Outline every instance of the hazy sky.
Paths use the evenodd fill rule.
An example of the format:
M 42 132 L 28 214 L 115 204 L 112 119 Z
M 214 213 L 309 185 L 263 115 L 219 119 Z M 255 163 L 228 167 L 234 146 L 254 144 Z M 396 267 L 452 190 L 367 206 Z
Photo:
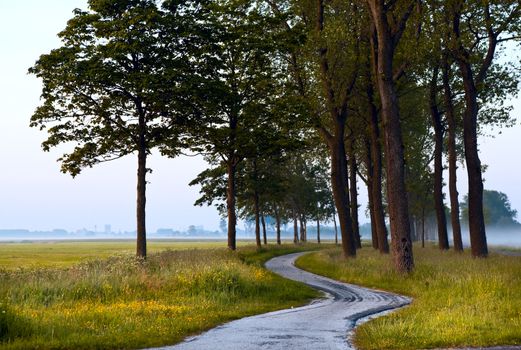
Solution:
M 132 156 L 86 169 L 75 179 L 60 172 L 56 159 L 61 155 L 56 150 L 45 154 L 39 145 L 45 138 L 45 133 L 29 127 L 29 119 L 39 102 L 41 85 L 38 79 L 25 73 L 40 55 L 60 45 L 56 34 L 63 29 L 74 8 L 86 8 L 87 0 L 28 0 L 20 1 L 0 0 L 0 46 L 2 50 L 0 57 L 0 125 L 2 131 L 0 141 L 0 228 L 11 228 L 46 229 L 61 228 L 72 230 L 84 228 L 101 230 L 104 224 L 111 224 L 114 230 L 135 230 L 136 169 L 138 157 Z M 198 188 L 188 188 L 188 184 L 206 165 L 201 159 L 184 157 L 173 160 L 155 156 L 150 157 L 149 165 L 153 170 L 147 192 L 147 224 L 149 232 L 160 228 L 186 229 L 190 224 L 203 225 L 207 228 L 217 229 L 219 220 L 216 209 L 193 207 L 193 203 L 198 196 Z M 486 175 L 485 188 L 499 190 L 508 194 L 514 208 L 521 210 L 521 187 L 519 183 L 521 167 L 517 157 L 521 147 L 521 127 L 518 121 L 514 128 L 503 130 L 503 134 L 493 139 L 481 139 L 482 162 L 489 165 Z M 515 107 L 514 116 L 519 116 L 521 109 L 521 99 L 513 101 Z M 466 182 L 462 181 L 458 184 L 461 196 L 466 193 Z M 365 188 L 359 186 L 363 195 L 362 204 L 365 209 Z

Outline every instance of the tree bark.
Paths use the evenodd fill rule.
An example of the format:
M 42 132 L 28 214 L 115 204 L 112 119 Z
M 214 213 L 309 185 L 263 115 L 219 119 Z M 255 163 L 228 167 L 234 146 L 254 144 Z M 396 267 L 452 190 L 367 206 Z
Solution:
M 378 235 L 376 227 L 376 222 L 374 210 L 373 195 L 373 182 L 372 184 L 374 174 L 373 167 L 373 163 L 371 159 L 371 145 L 367 135 L 365 139 L 366 152 L 364 160 L 367 171 L 367 188 L 368 204 L 370 216 L 371 232 L 371 237 L 372 245 L 373 249 L 378 250 Z
M 439 249 L 444 250 L 448 250 L 449 246 L 447 228 L 447 224 L 445 212 L 445 207 L 443 201 L 443 164 L 442 160 L 443 154 L 443 127 L 441 117 L 441 113 L 438 108 L 437 100 L 438 74 L 439 70 L 437 66 L 433 71 L 433 75 L 430 84 L 429 104 L 432 121 L 434 129 L 435 148 L 434 153 L 434 182 L 433 191 L 435 208 L 437 220 L 438 236 L 438 241 Z
M 486 257 L 488 254 L 488 250 L 483 210 L 483 185 L 481 165 L 477 142 L 477 117 L 478 113 L 477 92 L 473 83 L 470 67 L 465 64 L 461 64 L 464 78 L 464 83 L 466 106 L 463 123 L 465 156 L 468 179 L 468 205 L 469 229 L 472 255 L 476 257 Z
M 452 93 L 450 85 L 448 57 L 444 54 L 442 66 L 442 76 L 444 91 L 444 105 L 448 128 L 448 140 L 447 144 L 448 150 L 449 176 L 449 190 L 451 209 L 451 222 L 454 246 L 455 251 L 459 252 L 463 252 L 463 247 L 460 220 L 460 216 L 459 201 L 457 187 L 457 164 L 456 141 L 456 134 L 457 126 L 455 116 Z
M 236 250 L 236 226 L 237 222 L 236 211 L 236 169 L 238 161 L 238 157 L 236 153 L 236 136 L 238 123 L 238 119 L 236 115 L 231 115 L 229 120 L 230 144 L 228 151 L 226 164 L 227 168 L 227 182 L 226 199 L 228 219 L 228 227 L 227 231 L 228 241 L 228 248 L 231 250 Z
M 275 211 L 276 227 L 276 241 L 279 246 L 281 243 L 281 228 L 280 230 L 281 224 L 280 214 L 278 208 L 279 207 L 275 207 Z
M 378 235 L 376 227 L 375 215 L 374 210 L 374 205 L 372 195 L 372 187 L 369 182 L 368 187 L 368 203 L 370 215 L 371 225 L 371 235 L 372 245 L 373 249 L 377 250 L 379 249 L 378 240 Z
M 255 232 L 256 244 L 259 249 L 261 247 L 260 226 L 260 219 L 259 200 L 259 196 L 257 191 L 255 189 L 254 194 L 254 206 L 255 226 Z
M 335 234 L 335 245 L 338 245 L 338 231 L 336 217 L 336 213 L 334 213 L 333 218 Z
M 236 166 L 233 157 L 227 161 L 227 184 L 226 197 L 228 220 L 227 234 L 228 238 L 228 248 L 232 250 L 236 250 L 236 223 L 237 221 L 235 208 L 236 206 L 236 184 L 235 180 L 236 172 Z
M 255 228 L 256 245 L 259 249 L 261 247 L 260 226 L 260 215 L 259 194 L 257 188 L 257 164 L 255 158 L 253 161 L 253 177 L 255 186 L 253 195 L 254 203 Z
M 377 246 L 381 254 L 389 254 L 388 232 L 385 220 L 385 213 L 383 204 L 382 187 L 382 151 L 378 112 L 377 108 L 375 104 L 373 82 L 368 71 L 366 93 L 369 104 L 368 114 L 370 130 L 370 155 L 372 163 L 371 194 L 375 224 L 378 242 Z M 373 51 L 377 49 L 376 39 L 371 37 L 371 43 Z M 376 59 L 377 55 L 375 52 L 373 59 L 374 63 L 377 64 Z
M 353 135 L 351 135 L 347 141 L 348 149 L 349 176 L 350 188 L 349 186 L 350 194 L 350 205 L 353 230 L 353 234 L 355 239 L 356 248 L 362 248 L 361 241 L 359 225 L 358 214 L 358 203 L 357 180 L 357 161 L 354 150 L 353 143 Z
M 463 46 L 460 31 L 461 9 L 462 3 L 456 5 L 453 21 L 453 33 L 458 44 L 454 57 L 458 65 L 461 76 L 463 80 L 466 107 L 463 117 L 463 133 L 466 165 L 468 178 L 468 201 L 469 229 L 472 255 L 475 257 L 488 257 L 488 250 L 483 209 L 483 184 L 482 173 L 477 141 L 477 120 L 479 109 L 477 98 L 478 93 L 477 86 L 483 82 L 487 71 L 492 63 L 498 39 L 490 26 L 491 22 L 487 24 L 488 28 L 488 43 L 487 54 L 480 67 L 476 79 L 474 75 L 471 64 L 471 58 L 468 52 Z M 489 3 L 485 1 L 486 11 L 490 17 Z
M 298 233 L 298 229 L 297 214 L 295 209 L 293 209 L 293 213 L 294 229 L 294 242 L 296 245 L 299 241 Z
M 342 240 L 342 245 L 344 257 L 356 257 L 356 243 L 354 238 L 353 229 L 350 212 L 349 213 L 350 204 L 348 192 L 347 179 L 347 162 L 345 154 L 345 149 L 343 137 L 344 124 L 339 123 L 337 132 L 336 131 L 337 140 L 331 144 L 330 148 L 331 154 L 331 172 L 332 190 L 337 211 L 339 217 L 340 229 Z M 338 135 L 343 135 L 339 139 Z
M 383 125 L 385 140 L 388 200 L 393 256 L 396 269 L 401 272 L 411 272 L 414 267 L 414 263 L 410 230 L 407 194 L 405 184 L 404 155 L 398 101 L 393 76 L 393 61 L 395 48 L 403 31 L 403 28 L 391 29 L 387 20 L 388 11 L 383 0 L 367 0 L 371 11 L 372 18 L 376 28 L 378 49 L 377 70 L 377 78 L 382 108 Z M 404 15 L 400 21 L 404 27 L 408 16 Z
M 267 239 L 266 224 L 264 214 L 261 215 L 261 219 L 263 234 L 263 244 L 266 245 L 267 245 Z
M 306 230 L 307 230 L 305 216 L 302 214 L 299 215 L 300 223 L 300 241 L 302 242 L 306 242 L 307 240 L 307 234 Z
M 146 175 L 147 171 L 146 167 L 147 153 L 147 147 L 145 138 L 146 130 L 145 118 L 142 113 L 139 118 L 139 132 L 138 159 L 137 182 L 137 209 L 136 213 L 137 219 L 137 241 L 136 256 L 142 258 L 146 258 L 147 254 L 146 227 Z

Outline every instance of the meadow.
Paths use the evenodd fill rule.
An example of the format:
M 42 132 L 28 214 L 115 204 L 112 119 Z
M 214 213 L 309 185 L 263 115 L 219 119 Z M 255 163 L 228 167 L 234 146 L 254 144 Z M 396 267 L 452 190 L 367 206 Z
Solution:
M 0 243 L 0 269 L 6 269 L 10 270 L 19 268 L 28 269 L 42 267 L 65 267 L 90 260 L 106 258 L 120 254 L 134 254 L 136 246 L 135 240 L 106 240 L 34 241 L 17 243 L 5 242 Z M 224 247 L 227 242 L 216 240 L 148 240 L 147 245 L 149 252 L 154 253 L 169 249 L 177 250 L 215 248 Z M 245 241 L 238 241 L 237 246 L 243 246 L 252 243 Z
M 158 242 L 156 247 L 152 244 L 147 261 L 138 260 L 121 242 L 64 242 L 55 244 L 45 243 L 24 246 L 9 245 L 14 249 L 8 253 L 21 258 L 15 263 L 4 263 L 0 272 L 0 349 L 57 349 L 142 348 L 173 344 L 190 335 L 195 334 L 224 322 L 246 316 L 304 304 L 320 293 L 299 283 L 286 280 L 262 268 L 263 262 L 276 255 L 318 248 L 312 245 L 298 246 L 291 245 L 275 246 L 259 250 L 252 246 L 242 246 L 235 252 L 214 246 L 218 243 L 221 247 L 226 243 L 218 242 L 191 243 L 191 247 L 197 247 L 205 249 L 187 249 L 183 246 L 169 246 L 173 242 Z M 9 247 L 2 246 L 0 258 L 10 260 L 5 255 Z
M 354 341 L 359 349 L 413 349 L 475 347 L 503 345 L 521 345 L 521 257 L 492 253 L 488 259 L 473 259 L 468 252 L 461 254 L 450 251 L 441 251 L 432 245 L 424 248 L 417 246 L 414 252 L 416 268 L 412 274 L 407 276 L 395 272 L 388 256 L 383 256 L 370 248 L 360 250 L 356 259 L 344 260 L 339 249 L 325 250 L 303 256 L 297 260 L 297 266 L 312 272 L 338 280 L 377 289 L 395 292 L 415 298 L 411 305 L 386 316 L 375 319 L 357 328 Z

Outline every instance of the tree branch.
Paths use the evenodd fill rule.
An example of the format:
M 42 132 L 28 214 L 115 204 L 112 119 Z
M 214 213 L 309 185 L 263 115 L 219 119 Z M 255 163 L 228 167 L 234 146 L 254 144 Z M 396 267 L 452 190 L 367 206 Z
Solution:
M 397 26 L 395 28 L 391 28 L 391 35 L 393 42 L 393 47 L 397 46 L 406 27 L 406 24 L 414 9 L 414 6 L 417 0 L 410 0 L 410 2 L 400 19 Z
M 487 29 L 488 41 L 488 46 L 486 55 L 479 69 L 476 79 L 476 85 L 480 85 L 484 80 L 487 72 L 491 65 L 492 64 L 497 45 L 497 35 L 492 28 L 492 24 L 490 12 L 490 6 L 488 2 L 486 2 L 484 12 Z

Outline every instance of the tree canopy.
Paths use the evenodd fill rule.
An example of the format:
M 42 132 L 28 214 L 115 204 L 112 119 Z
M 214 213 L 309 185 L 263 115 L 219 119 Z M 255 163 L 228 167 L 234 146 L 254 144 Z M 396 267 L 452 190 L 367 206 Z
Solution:
M 88 11 L 76 10 L 73 17 L 59 36 L 62 41 L 61 47 L 41 56 L 29 72 L 43 80 L 42 102 L 31 118 L 31 126 L 47 129 L 48 137 L 42 146 L 46 151 L 63 143 L 73 145 L 72 151 L 65 153 L 60 159 L 63 171 L 75 176 L 84 168 L 132 154 L 138 153 L 137 255 L 146 257 L 145 198 L 146 180 L 146 158 L 154 147 L 178 150 L 185 101 L 183 91 L 185 79 L 189 76 L 190 65 L 182 22 L 173 24 L 162 10 L 152 0 L 114 1 L 98 1 L 90 0 Z M 188 9 L 179 7 L 175 11 L 183 12 Z
M 508 53 L 518 41 L 521 27 L 521 5 L 511 1 L 416 0 L 398 1 L 368 0 L 361 2 L 310 0 L 90 0 L 88 11 L 77 10 L 61 34 L 62 46 L 42 56 L 29 71 L 43 80 L 42 103 L 31 118 L 31 126 L 47 129 L 48 137 L 42 146 L 46 150 L 64 143 L 72 146 L 60 159 L 63 171 L 77 176 L 83 168 L 131 154 L 138 153 L 138 201 L 137 209 L 138 255 L 146 256 L 145 202 L 147 158 L 153 148 L 172 158 L 184 151 L 202 155 L 210 165 L 191 183 L 201 185 L 201 197 L 196 204 L 216 204 L 227 220 L 228 247 L 235 250 L 237 218 L 255 218 L 257 245 L 261 245 L 260 226 L 268 215 L 275 217 L 280 239 L 280 222 L 293 221 L 295 242 L 306 239 L 307 220 L 328 220 L 338 214 L 344 258 L 354 258 L 361 247 L 358 234 L 358 178 L 368 187 L 373 246 L 383 254 L 391 252 L 396 269 L 408 273 L 414 268 L 412 240 L 418 239 L 418 227 L 435 214 L 440 249 L 449 249 L 449 243 L 443 189 L 443 169 L 448 165 L 451 220 L 456 251 L 463 251 L 456 172 L 458 161 L 465 160 L 469 187 L 464 213 L 468 213 L 472 255 L 487 257 L 485 222 L 514 222 L 515 214 L 504 195 L 484 192 L 478 143 L 484 125 L 507 126 L 513 124 L 507 99 L 518 92 L 520 62 L 512 60 Z M 483 199 L 495 203 L 483 212 Z M 388 218 L 391 241 L 389 246 L 386 222 Z
M 484 190 L 484 195 L 483 199 L 485 223 L 487 226 L 504 227 L 517 227 L 521 224 L 516 220 L 517 216 L 517 210 L 513 209 L 507 195 L 505 193 L 493 190 Z M 464 198 L 462 205 L 462 216 L 465 222 L 468 224 L 468 194 Z

